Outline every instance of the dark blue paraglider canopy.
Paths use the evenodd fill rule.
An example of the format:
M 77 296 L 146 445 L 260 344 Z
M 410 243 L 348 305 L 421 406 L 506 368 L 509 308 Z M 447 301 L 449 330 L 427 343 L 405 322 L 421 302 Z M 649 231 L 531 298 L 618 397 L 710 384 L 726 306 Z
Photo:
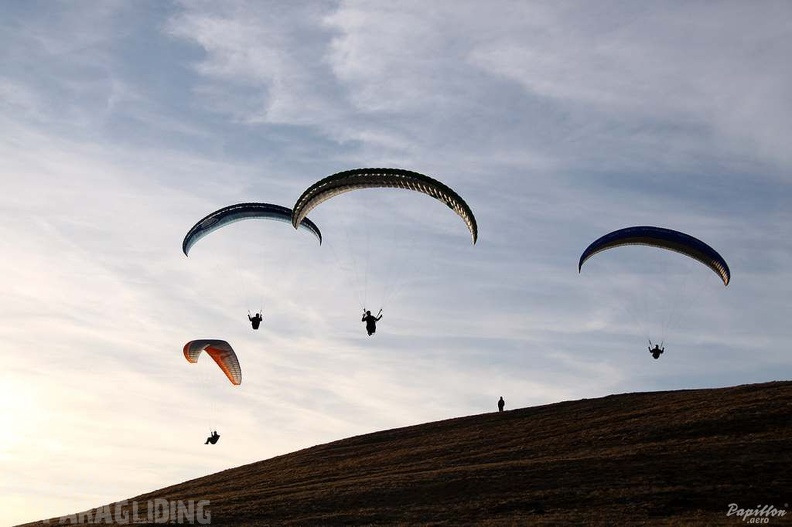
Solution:
M 182 250 L 186 256 L 191 247 L 198 241 L 210 233 L 228 224 L 247 219 L 269 219 L 288 223 L 292 223 L 292 209 L 278 205 L 266 203 L 241 203 L 222 208 L 204 217 L 189 230 L 183 241 Z M 317 226 L 309 218 L 304 218 L 299 226 L 315 235 L 321 246 L 322 236 Z
M 678 252 L 696 260 L 707 266 L 720 277 L 726 286 L 730 280 L 730 270 L 726 262 L 720 254 L 707 244 L 697 238 L 681 232 L 665 228 L 650 226 L 636 226 L 617 230 L 603 236 L 591 243 L 582 254 L 579 261 L 579 273 L 586 260 L 598 253 L 608 249 L 625 245 L 644 245 L 656 247 Z

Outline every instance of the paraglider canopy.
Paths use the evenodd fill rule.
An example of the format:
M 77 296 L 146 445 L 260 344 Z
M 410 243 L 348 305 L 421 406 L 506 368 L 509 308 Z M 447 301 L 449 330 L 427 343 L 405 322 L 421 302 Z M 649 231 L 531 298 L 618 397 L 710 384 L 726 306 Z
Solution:
M 464 221 L 470 232 L 474 245 L 478 239 L 477 223 L 472 211 L 465 201 L 454 191 L 443 183 L 423 174 L 407 170 L 392 168 L 360 168 L 337 173 L 320 180 L 307 189 L 298 199 L 293 209 L 291 220 L 294 227 L 300 226 L 309 212 L 323 202 L 342 193 L 365 188 L 396 188 L 415 191 L 428 195 L 447 205 Z
M 228 206 L 211 213 L 200 220 L 189 230 L 183 241 L 182 247 L 184 254 L 187 256 L 192 246 L 205 236 L 229 224 L 248 219 L 265 219 L 291 223 L 292 210 L 287 207 L 266 203 L 241 203 Z M 299 224 L 300 227 L 314 235 L 321 245 L 323 236 L 317 226 L 309 218 L 303 218 Z
M 636 226 L 617 230 L 603 236 L 591 243 L 580 256 L 579 263 L 579 273 L 586 261 L 597 253 L 613 248 L 628 245 L 645 245 L 670 250 L 687 256 L 705 265 L 718 275 L 726 286 L 730 281 L 730 270 L 726 262 L 720 254 L 704 242 L 690 235 L 677 231 L 665 228 L 650 226 Z
M 230 344 L 224 340 L 212 339 L 200 339 L 188 342 L 183 349 L 185 358 L 191 363 L 197 363 L 200 354 L 205 351 L 217 364 L 233 385 L 240 385 L 242 380 L 242 374 L 240 365 L 237 356 Z

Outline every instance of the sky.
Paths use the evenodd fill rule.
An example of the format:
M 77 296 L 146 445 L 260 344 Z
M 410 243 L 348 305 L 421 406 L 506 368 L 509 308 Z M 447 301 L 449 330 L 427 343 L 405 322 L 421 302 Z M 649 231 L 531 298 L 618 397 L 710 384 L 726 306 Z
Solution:
M 720 387 L 792 378 L 789 336 L 792 241 L 792 67 L 792 4 L 785 1 L 548 2 L 528 1 L 98 1 L 64 2 L 5 0 L 0 3 L 0 329 L 3 359 L 0 387 L 0 524 L 7 525 L 73 513 L 216 472 L 345 437 L 493 410 L 500 395 L 509 409 L 626 392 Z M 474 246 L 461 218 L 428 196 L 399 190 L 363 190 L 338 196 L 310 211 L 325 243 L 280 222 L 245 221 L 215 231 L 182 254 L 183 235 L 204 215 L 235 202 L 265 202 L 291 207 L 306 187 L 329 174 L 360 167 L 395 167 L 421 172 L 447 184 L 466 200 L 477 218 L 480 238 Z M 645 247 L 624 247 L 596 255 L 578 274 L 577 259 L 590 242 L 612 230 L 635 225 L 655 225 L 686 232 L 712 245 L 729 263 L 733 281 L 725 288 L 713 272 L 685 256 Z M 232 386 L 208 357 L 190 365 L 181 353 L 185 342 L 201 338 L 225 339 L 235 348 L 244 373 L 241 386 Z M 362 307 L 385 314 L 370 338 L 360 320 Z M 656 362 L 647 352 L 647 338 L 664 341 L 666 353 Z M 246 313 L 262 309 L 265 321 L 257 332 L 249 325 Z M 222 434 L 216 446 L 203 445 L 210 428 Z

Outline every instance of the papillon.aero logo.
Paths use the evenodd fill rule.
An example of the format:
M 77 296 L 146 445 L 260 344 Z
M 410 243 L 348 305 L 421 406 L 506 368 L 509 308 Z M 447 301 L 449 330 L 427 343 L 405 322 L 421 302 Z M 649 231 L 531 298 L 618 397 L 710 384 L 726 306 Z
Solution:
M 746 523 L 753 524 L 770 524 L 771 519 L 787 516 L 786 503 L 783 509 L 770 505 L 758 505 L 754 508 L 741 508 L 737 503 L 732 503 L 728 505 L 727 516 L 733 516 L 741 520 Z

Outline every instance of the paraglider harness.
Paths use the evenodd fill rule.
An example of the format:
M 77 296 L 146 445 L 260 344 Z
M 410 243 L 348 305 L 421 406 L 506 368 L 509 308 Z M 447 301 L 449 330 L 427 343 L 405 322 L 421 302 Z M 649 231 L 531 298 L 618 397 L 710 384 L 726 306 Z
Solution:
M 215 431 L 212 431 L 206 441 L 205 444 L 216 444 L 219 439 L 220 435 Z
M 659 359 L 660 355 L 664 353 L 664 348 L 662 340 L 658 346 L 656 343 L 653 349 L 652 346 L 651 340 L 649 340 L 649 351 L 652 355 L 654 359 Z

